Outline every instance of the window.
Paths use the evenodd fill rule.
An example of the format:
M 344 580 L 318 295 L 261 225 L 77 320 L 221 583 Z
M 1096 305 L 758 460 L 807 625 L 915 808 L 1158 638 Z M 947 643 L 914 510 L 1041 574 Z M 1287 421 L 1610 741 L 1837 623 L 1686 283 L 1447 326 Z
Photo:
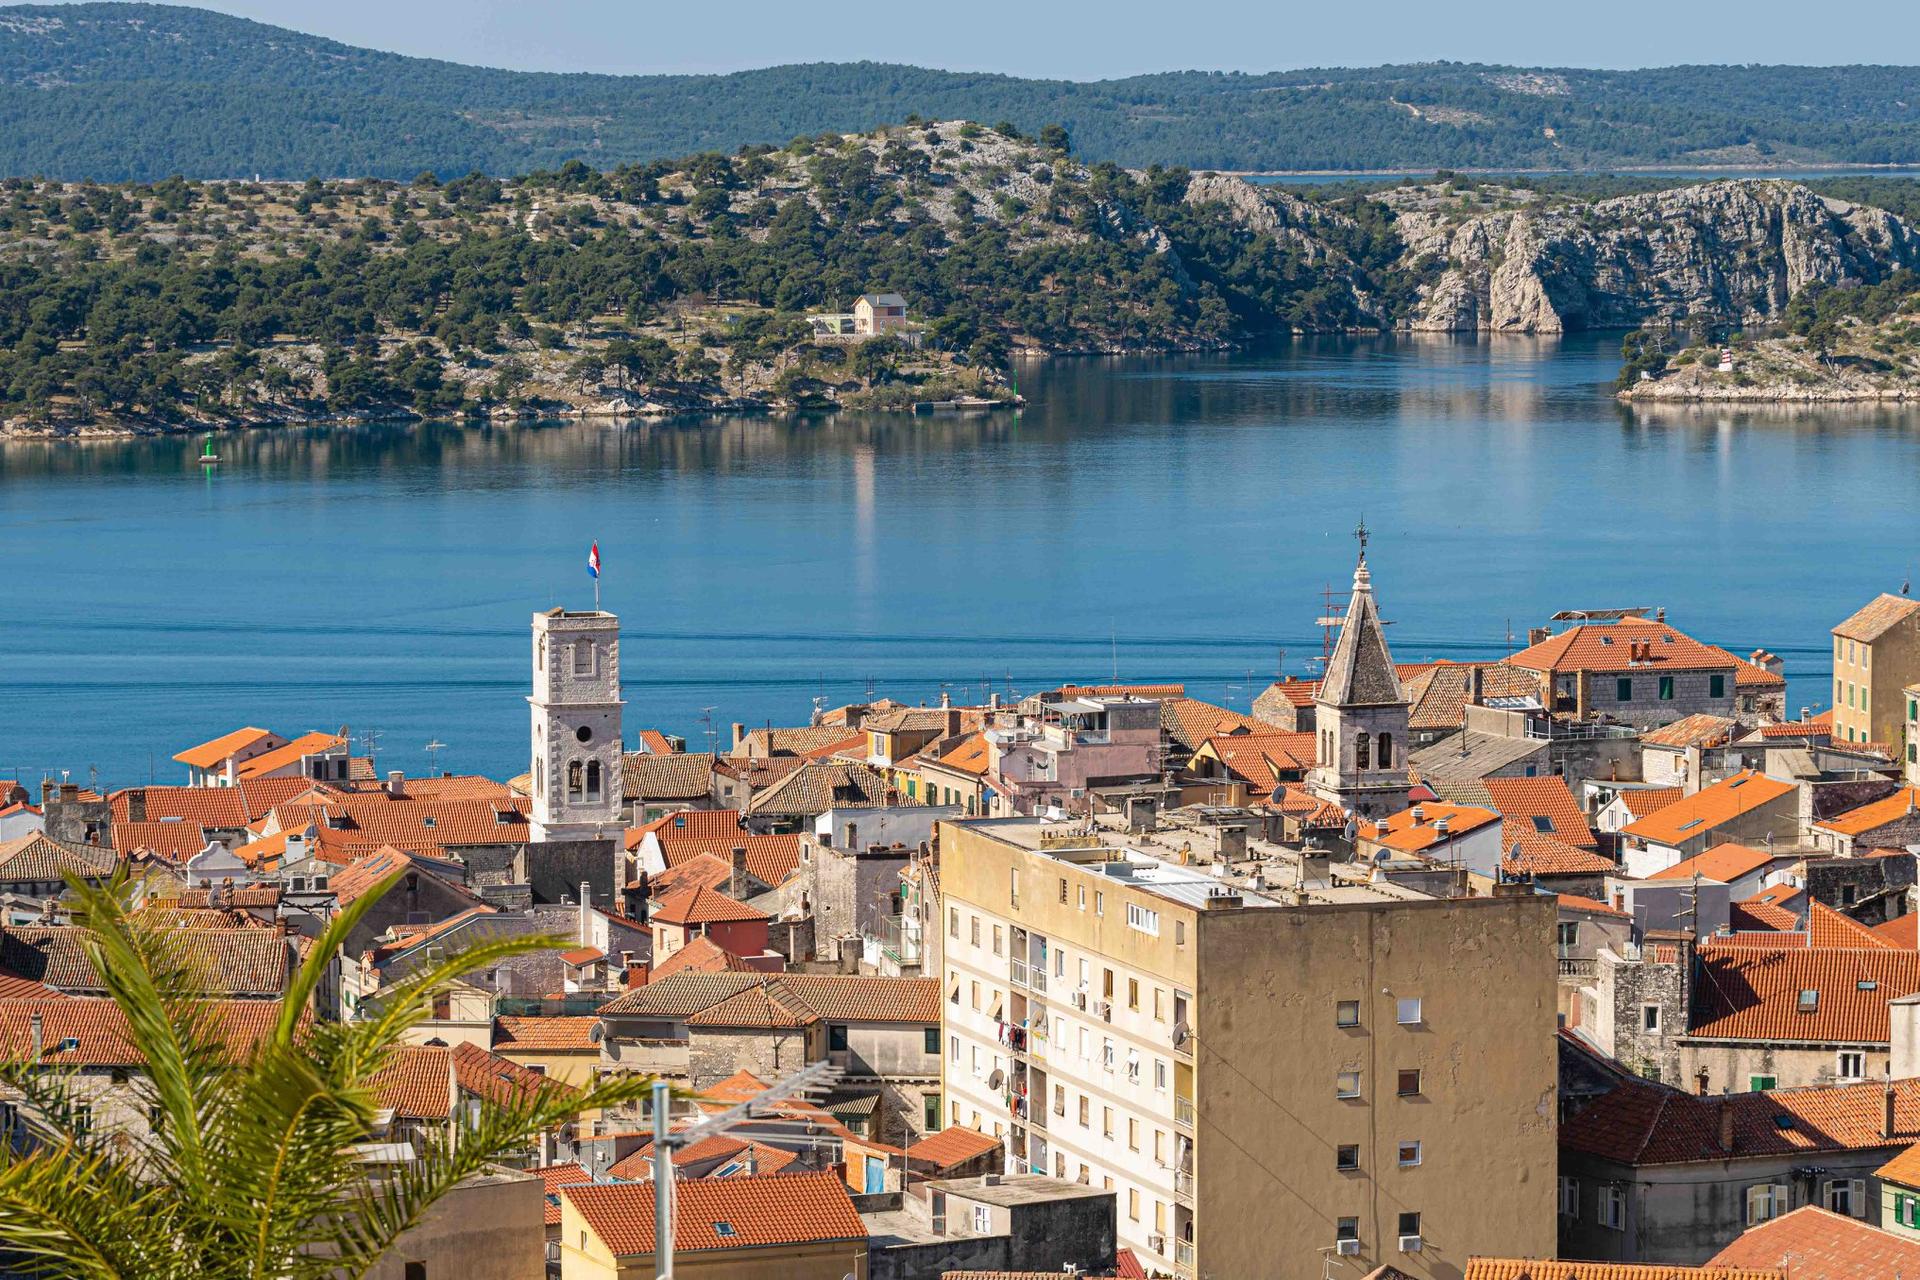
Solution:
M 1067 879 L 1063 877 L 1058 880 L 1058 899 L 1060 904 L 1064 905 L 1069 901 L 1068 892 L 1069 887 Z
M 1128 1215 L 1131 1220 L 1140 1221 L 1140 1198 L 1138 1188 L 1130 1187 L 1128 1191 Z
M 1709 677 L 1709 689 L 1710 697 L 1717 699 L 1725 697 L 1725 676 L 1721 674 L 1714 674 Z
M 938 1093 L 929 1093 L 923 1096 L 923 1104 L 924 1110 L 923 1117 L 925 1130 L 930 1133 L 939 1128 L 940 1104 L 940 1097 Z
M 1857 901 L 1857 885 L 1847 884 L 1840 887 L 1841 905 L 1854 905 Z
M 1360 1073 L 1356 1071 L 1343 1071 L 1336 1074 L 1336 1097 L 1343 1099 L 1353 1099 L 1360 1097 Z
M 1115 986 L 1115 978 L 1114 971 L 1110 968 L 1102 970 L 1102 995 L 1103 999 L 1111 1000 L 1114 994 Z
M 1618 677 L 1616 681 L 1616 700 L 1623 703 L 1632 701 L 1632 679 L 1627 677 Z
M 1110 1073 L 1115 1069 L 1115 1044 L 1112 1039 L 1103 1037 L 1101 1058 L 1103 1068 Z
M 992 1234 L 992 1215 L 990 1206 L 977 1204 L 973 1206 L 972 1219 L 973 1234 L 982 1236 Z
M 591 641 L 581 640 L 573 644 L 573 674 L 577 676 L 590 675 L 594 674 L 595 658 L 594 647 Z
M 1579 926 L 1579 921 L 1563 921 L 1558 923 L 1558 944 L 1560 951 L 1560 958 L 1568 958 L 1571 952 L 1577 947 Z
M 1165 1135 L 1164 1131 L 1155 1129 L 1153 1133 L 1152 1154 L 1156 1163 L 1164 1163 L 1164 1143 Z
M 1399 1143 L 1397 1150 L 1397 1162 L 1402 1167 L 1409 1167 L 1418 1166 L 1421 1162 L 1421 1143 L 1417 1141 Z
M 1773 1075 L 1750 1075 L 1749 1085 L 1750 1091 L 1760 1092 L 1774 1090 L 1777 1086 L 1777 1077 Z
M 1077 904 L 1079 910 L 1085 911 L 1087 904 L 1087 896 L 1085 886 L 1079 886 L 1077 893 Z
M 1599 1189 L 1598 1202 L 1598 1214 L 1600 1225 L 1606 1228 L 1618 1231 L 1625 1231 L 1625 1192 L 1620 1187 L 1604 1186 Z
M 1642 1031 L 1649 1034 L 1659 1034 L 1661 1027 L 1660 1006 L 1650 1004 L 1642 1006 Z
M 1055 1084 L 1053 1090 L 1053 1113 L 1063 1117 L 1066 1113 L 1066 1092 L 1063 1085 Z
M 1398 1216 L 1398 1234 L 1404 1244 L 1408 1241 L 1418 1241 L 1421 1234 L 1421 1215 L 1417 1212 L 1400 1212 Z
M 1371 768 L 1371 749 L 1370 736 L 1365 732 L 1361 732 L 1356 735 L 1355 758 L 1356 769 L 1365 770 Z
M 1336 1223 L 1336 1240 L 1358 1240 L 1358 1217 L 1339 1217 Z
M 1862 1218 L 1866 1216 L 1866 1185 L 1863 1179 L 1831 1179 L 1824 1184 L 1824 1206 L 1831 1212 L 1844 1216 Z
M 1661 700 L 1672 700 L 1674 696 L 1674 676 L 1659 676 L 1658 695 Z
M 970 942 L 973 947 L 978 948 L 981 944 L 981 919 L 977 916 L 970 916 Z
M 1336 1008 L 1336 1025 L 1340 1027 L 1357 1027 L 1360 1022 L 1360 1006 L 1358 1000 L 1344 1000 L 1338 1002 Z
M 427 1265 L 423 1262 L 411 1261 L 403 1264 L 403 1280 L 427 1280 Z
M 1095 895 L 1095 915 L 1104 915 L 1104 892 L 1096 890 Z
M 1393 761 L 1393 742 L 1391 734 L 1383 733 L 1379 735 L 1377 748 L 1378 766 L 1382 769 L 1388 769 L 1392 767 Z
M 957 1064 L 960 1059 L 960 1052 L 959 1043 L 957 1035 L 951 1035 L 949 1038 L 949 1058 Z
M 1154 1068 L 1154 1089 L 1165 1092 L 1168 1084 L 1168 1064 L 1165 1060 L 1155 1059 Z
M 971 1007 L 977 1011 L 981 1008 L 981 990 L 979 982 L 976 980 L 970 983 L 971 989 Z
M 1090 1128 L 1091 1113 L 1090 1108 L 1090 1099 L 1084 1094 L 1078 1098 L 1078 1122 L 1081 1128 Z
M 1894 1217 L 1897 1224 L 1911 1228 L 1920 1229 L 1920 1197 L 1911 1194 L 1896 1192 L 1894 1196 Z
M 1129 902 L 1127 906 L 1127 922 L 1130 927 L 1147 934 L 1158 936 L 1159 920 L 1158 912 Z
M 1559 1211 L 1562 1216 L 1577 1220 L 1579 1216 L 1579 1185 L 1576 1179 L 1562 1176 L 1558 1179 L 1559 1195 Z
M 1786 1184 L 1763 1184 L 1749 1186 L 1746 1197 L 1746 1221 L 1749 1226 L 1767 1222 L 1790 1211 L 1791 1205 L 1790 1187 Z
M 1337 1146 L 1336 1151 L 1336 1171 L 1351 1171 L 1359 1169 L 1359 1146 L 1350 1144 Z
M 1139 1001 L 1140 986 L 1137 979 L 1128 978 L 1128 986 L 1127 1007 L 1132 1010 L 1138 1010 L 1140 1006 Z
M 949 931 L 951 937 L 959 938 L 959 925 L 960 915 L 957 908 L 950 908 Z
M 1400 1069 L 1397 1074 L 1397 1094 L 1402 1097 L 1417 1096 L 1421 1094 L 1421 1071 L 1417 1069 Z
M 1842 1051 L 1838 1054 L 1836 1073 L 1837 1079 L 1842 1082 L 1857 1082 L 1865 1079 L 1865 1054 L 1860 1051 Z
M 1103 1106 L 1103 1122 L 1102 1129 L 1103 1137 L 1110 1140 L 1115 1136 L 1114 1117 L 1114 1109 L 1109 1106 Z
M 829 1051 L 845 1051 L 848 1047 L 848 1028 L 843 1024 L 829 1024 Z
M 1009 868 L 1009 894 L 1011 906 L 1016 909 L 1020 906 L 1019 893 L 1019 873 L 1017 868 Z M 953 792 L 947 791 L 947 802 L 950 806 L 953 802 Z
M 1401 1025 L 1419 1025 L 1423 1019 L 1422 999 L 1417 997 L 1401 998 L 1397 1000 L 1396 1022 Z
M 991 927 L 991 947 L 993 955 L 999 956 L 1003 954 L 1003 934 L 1001 925 L 996 924 Z
M 935 1027 L 925 1027 L 923 1031 L 923 1052 L 932 1055 L 937 1055 L 939 1051 L 939 1029 Z
M 1139 1152 L 1139 1123 L 1136 1117 L 1129 1117 L 1127 1123 L 1127 1144 L 1130 1150 Z
M 1153 990 L 1153 998 L 1152 1015 L 1155 1021 L 1164 1021 L 1164 989 L 1156 987 Z

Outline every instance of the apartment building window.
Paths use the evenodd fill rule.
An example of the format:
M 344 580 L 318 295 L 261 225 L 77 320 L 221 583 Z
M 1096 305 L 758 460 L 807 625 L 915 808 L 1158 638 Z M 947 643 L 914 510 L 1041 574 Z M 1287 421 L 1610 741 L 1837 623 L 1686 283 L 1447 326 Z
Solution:
M 1746 1194 L 1746 1222 L 1750 1226 L 1766 1222 L 1791 1211 L 1791 1187 L 1787 1184 L 1763 1184 L 1750 1185 Z
M 1084 1093 L 1078 1100 L 1078 1122 L 1081 1128 L 1090 1128 L 1091 1117 L 1090 1100 Z
M 1399 1025 L 1420 1025 L 1423 1020 L 1423 1009 L 1421 997 L 1397 999 L 1396 1020 Z
M 1140 1220 L 1140 1197 L 1138 1188 L 1130 1187 L 1128 1191 L 1128 1215 L 1130 1219 L 1136 1222 Z
M 1166 1206 L 1165 1202 L 1155 1200 L 1154 1205 L 1154 1231 L 1164 1234 L 1166 1230 Z
M 1054 976 L 1058 978 L 1064 978 L 1066 958 L 1064 948 L 1055 948 L 1055 961 Z
M 1343 1099 L 1353 1099 L 1360 1097 L 1360 1073 L 1356 1071 L 1343 1071 L 1336 1074 L 1336 1097 Z
M 1091 1043 L 1089 1030 L 1084 1027 L 1077 1028 L 1078 1036 L 1078 1056 L 1083 1060 L 1088 1060 L 1091 1055 Z
M 1404 1097 L 1421 1095 L 1421 1071 L 1417 1069 L 1402 1069 L 1398 1071 L 1397 1090 L 1398 1095 Z
M 1155 1021 L 1164 1021 L 1164 989 L 1156 987 L 1153 990 L 1153 1000 L 1152 1015 Z
M 977 1077 L 981 1074 L 981 1055 L 979 1046 L 970 1046 L 970 1064 L 972 1073 Z
M 1078 963 L 1078 984 L 1083 989 L 1087 987 L 1090 979 L 1090 967 L 1087 959 L 1081 958 Z
M 1336 1025 L 1340 1027 L 1357 1027 L 1360 1023 L 1360 1003 L 1356 1000 L 1344 1000 L 1338 1002 L 1336 1008 Z
M 1127 1121 L 1127 1144 L 1130 1150 L 1135 1152 L 1139 1152 L 1139 1123 L 1137 1118 L 1130 1116 Z
M 1104 916 L 1104 892 L 1096 890 L 1095 895 L 1095 914 L 1098 916 Z
M 1084 911 L 1087 905 L 1087 892 L 1085 886 L 1079 886 L 1077 893 L 1077 905 L 1079 910 Z
M 1158 1163 L 1164 1163 L 1164 1131 L 1155 1128 L 1153 1133 L 1152 1152 L 1154 1160 Z
M 991 937 L 992 955 L 999 956 L 1003 954 L 1003 935 L 1001 926 L 996 924 L 992 926 Z
M 1674 676 L 1659 676 L 1658 681 L 1658 695 L 1661 700 L 1672 700 L 1674 696 Z
M 1159 917 L 1158 912 L 1130 902 L 1127 906 L 1127 921 L 1129 926 L 1144 933 L 1157 936 L 1159 931 Z
M 1422 1153 L 1421 1143 L 1416 1141 L 1398 1143 L 1397 1160 L 1400 1167 L 1412 1167 L 1417 1166 L 1421 1163 Z
M 959 926 L 960 914 L 957 908 L 949 908 L 949 932 L 951 937 L 958 939 L 960 930 Z
M 1616 678 L 1616 700 L 1623 703 L 1632 701 L 1632 679 L 1627 677 Z
M 1058 900 L 1060 904 L 1065 905 L 1069 899 L 1069 888 L 1067 878 L 1061 877 L 1058 882 Z
M 1103 1069 L 1110 1073 L 1114 1071 L 1116 1063 L 1116 1054 L 1115 1043 L 1111 1038 L 1103 1037 L 1101 1059 Z
M 1102 970 L 1102 998 L 1110 1001 L 1114 995 L 1115 985 L 1115 975 L 1112 969 L 1108 968 Z
M 1824 1205 L 1830 1212 L 1844 1216 L 1862 1218 L 1866 1215 L 1866 1185 L 1863 1179 L 1831 1179 L 1824 1183 Z
M 1168 1064 L 1165 1060 L 1155 1059 L 1154 1066 L 1154 1088 L 1159 1091 L 1165 1091 L 1168 1084 Z
M 1054 1168 L 1054 1175 L 1056 1178 L 1065 1179 L 1067 1175 L 1067 1164 L 1064 1155 L 1056 1152 Z
M 976 980 L 971 982 L 971 1007 L 977 1012 L 981 1007 L 981 990 L 979 982 Z
M 950 1059 L 957 1063 L 960 1059 L 960 1050 L 959 1041 L 957 1035 L 951 1035 L 949 1039 Z
M 970 918 L 970 940 L 973 947 L 978 948 L 981 944 L 981 919 L 976 915 Z
M 1053 1103 L 1053 1111 L 1055 1115 L 1064 1116 L 1066 1112 L 1066 1092 L 1063 1085 L 1056 1084 L 1054 1088 Z
M 1725 676 L 1720 674 L 1714 674 L 1709 677 L 1710 697 L 1717 699 L 1725 696 Z
M 1644 1033 L 1653 1034 L 1658 1034 L 1661 1029 L 1660 1006 L 1652 1004 L 1642 1005 L 1642 1025 Z
M 1016 909 L 1020 906 L 1019 897 L 1019 872 L 1017 867 L 1009 869 L 1009 897 L 1010 905 Z M 952 804 L 952 793 L 948 791 L 948 803 Z
M 1103 1139 L 1112 1140 L 1115 1135 L 1114 1112 L 1113 1107 L 1103 1105 L 1102 1112 L 1103 1123 L 1102 1127 Z
M 1128 978 L 1128 987 L 1127 1008 L 1137 1011 L 1140 1006 L 1139 999 L 1140 989 L 1138 979 Z
M 990 1206 L 977 1204 L 973 1206 L 972 1219 L 972 1225 L 973 1233 L 978 1236 L 992 1235 L 992 1216 Z
M 1842 1082 L 1857 1082 L 1865 1079 L 1865 1054 L 1860 1051 L 1841 1051 L 1837 1057 L 1836 1077 Z
M 1419 1249 L 1421 1234 L 1421 1215 L 1417 1212 L 1400 1212 L 1398 1216 L 1398 1234 L 1403 1249 Z
M 1339 1217 L 1336 1222 L 1336 1241 L 1358 1240 L 1358 1217 Z
M 1126 1063 L 1126 1074 L 1130 1083 L 1137 1084 L 1140 1079 L 1140 1057 L 1136 1050 L 1129 1048 L 1127 1052 Z
M 1351 1144 L 1336 1146 L 1336 1171 L 1352 1171 L 1359 1169 L 1359 1146 Z

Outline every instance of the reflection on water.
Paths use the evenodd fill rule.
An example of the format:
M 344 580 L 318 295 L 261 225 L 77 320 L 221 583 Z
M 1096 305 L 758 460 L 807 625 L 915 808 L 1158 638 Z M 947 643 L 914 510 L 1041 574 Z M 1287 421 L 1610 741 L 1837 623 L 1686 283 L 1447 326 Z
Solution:
M 197 438 L 0 447 L 0 527 L 18 585 L 0 606 L 9 644 L 0 679 L 0 777 L 99 765 L 110 782 L 173 776 L 173 751 L 238 723 L 381 730 L 383 764 L 418 770 L 429 738 L 450 742 L 443 767 L 518 772 L 529 611 L 591 601 L 584 548 L 600 540 L 605 603 L 625 617 L 628 721 L 702 737 L 702 708 L 718 723 L 803 718 L 814 696 L 845 702 L 873 687 L 917 699 L 1091 676 L 1185 679 L 1197 695 L 1242 706 L 1280 661 L 1296 673 L 1319 647 L 1319 592 L 1351 571 L 1351 527 L 1365 515 L 1392 641 L 1401 657 L 1492 655 L 1555 608 L 1666 604 L 1679 625 L 1738 649 L 1764 644 L 1787 655 L 1795 704 L 1822 702 L 1826 628 L 1867 596 L 1913 572 L 1912 484 L 1920 457 L 1920 409 L 1880 406 L 1781 410 L 1619 406 L 1610 398 L 1617 336 L 1494 340 L 1431 335 L 1380 339 L 1309 339 L 1243 355 L 1059 361 L 1022 370 L 1027 412 L 976 417 L 732 418 L 663 424 L 403 425 L 258 431 L 222 438 L 211 474 L 196 466 Z

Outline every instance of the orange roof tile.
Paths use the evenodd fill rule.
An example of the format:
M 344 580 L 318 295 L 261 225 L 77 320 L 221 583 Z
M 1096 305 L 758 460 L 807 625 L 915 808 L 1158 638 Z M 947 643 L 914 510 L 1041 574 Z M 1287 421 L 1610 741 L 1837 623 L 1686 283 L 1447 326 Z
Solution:
M 1730 741 L 1740 726 L 1734 719 L 1698 712 L 1641 734 L 1641 743 L 1656 746 L 1678 748 L 1707 748 L 1722 745 Z
M 716 1134 L 673 1151 L 671 1158 L 677 1169 L 712 1162 L 723 1162 L 704 1177 L 769 1175 L 782 1171 L 797 1159 L 797 1154 L 727 1134 Z M 636 1181 L 650 1181 L 653 1174 L 654 1143 L 648 1142 L 608 1168 L 607 1173 L 611 1177 Z M 754 1174 L 748 1174 L 742 1166 L 749 1155 L 755 1164 Z
M 697 886 L 675 892 L 655 901 L 649 916 L 650 921 L 679 926 L 738 921 L 766 921 L 772 919 L 767 913 L 710 889 Z
M 1772 671 L 1750 660 L 1737 658 L 1737 654 L 1735 688 L 1744 689 L 1784 689 L 1786 681 L 1783 675 Z
M 1870 1150 L 1910 1144 L 1920 1139 L 1920 1080 L 1896 1080 L 1894 1138 L 1882 1137 L 1883 1086 L 1880 1082 L 1699 1097 L 1673 1088 L 1630 1079 L 1568 1116 L 1559 1129 L 1562 1149 L 1580 1151 L 1621 1163 L 1647 1165 L 1723 1159 L 1730 1154 L 1749 1156 L 1788 1156 L 1821 1151 Z M 1732 1112 L 1734 1148 L 1729 1153 L 1719 1143 L 1722 1108 Z
M 827 1020 L 853 1022 L 897 1022 L 938 1025 L 941 1021 L 940 985 L 937 979 L 802 973 L 778 974 L 777 983 Z
M 1726 650 L 1694 640 L 1668 624 L 1637 618 L 1625 618 L 1611 624 L 1579 624 L 1505 659 L 1510 665 L 1536 671 L 1569 672 L 1577 671 L 1626 672 L 1630 671 L 1733 670 L 1740 661 Z M 1632 656 L 1639 645 L 1647 645 L 1648 660 L 1636 663 Z
M 545 1226 L 556 1227 L 562 1219 L 558 1192 L 562 1187 L 589 1183 L 593 1181 L 592 1175 L 578 1163 L 569 1162 L 555 1165 L 536 1167 L 527 1171 L 541 1176 L 545 1196 Z
M 32 1052 L 33 1015 L 40 1014 L 41 1061 L 56 1067 L 140 1066 L 145 1061 L 134 1044 L 124 1016 L 115 1001 L 106 998 L 55 996 L 49 998 L 24 995 L 0 1000 L 0 1060 L 15 1062 L 26 1060 Z M 242 1057 L 274 1029 L 281 1011 L 277 1002 L 261 1000 L 218 1000 L 206 1002 L 216 1015 L 213 1025 L 229 1054 Z
M 396 1048 L 370 1082 L 380 1105 L 407 1119 L 444 1120 L 451 1114 L 452 1090 L 456 1082 L 461 1094 L 497 1102 L 534 1091 L 569 1087 L 468 1042 L 454 1046 L 406 1045 Z
M 649 754 L 673 754 L 672 745 L 662 732 L 651 729 L 639 729 L 636 734 L 636 740 Z
M 745 833 L 736 829 L 727 835 L 710 836 L 696 835 L 659 837 L 663 855 L 670 869 L 701 855 L 712 855 L 730 870 L 732 848 L 745 847 L 747 872 L 765 885 L 777 888 L 790 878 L 799 865 L 799 836 L 798 832 L 766 835 Z
M 1889 1000 L 1920 991 L 1920 954 L 1881 948 L 1779 947 L 1757 946 L 1741 941 L 1712 940 L 1699 949 L 1699 977 L 1688 1035 L 1699 1038 L 1884 1045 L 1890 1041 Z
M 1751 1227 L 1710 1260 L 1710 1265 L 1733 1267 L 1777 1266 L 1793 1280 L 1859 1280 L 1920 1274 L 1920 1242 L 1808 1205 L 1766 1223 Z
M 1635 819 L 1646 817 L 1684 798 L 1686 793 L 1679 787 L 1662 787 L 1658 788 L 1637 788 L 1620 791 L 1617 796 Z
M 840 1177 L 829 1172 L 686 1181 L 675 1188 L 673 1200 L 673 1238 L 676 1251 L 694 1252 L 837 1241 L 857 1242 L 863 1249 L 868 1235 Z M 566 1187 L 561 1192 L 610 1251 L 622 1258 L 651 1253 L 654 1247 L 654 1191 L 648 1184 L 637 1182 Z
M 1893 947 L 1904 950 L 1920 950 L 1920 913 L 1910 912 L 1872 927 L 1872 932 Z
M 1875 1171 L 1875 1175 L 1884 1181 L 1892 1181 L 1908 1187 L 1920 1187 L 1920 1142 L 1907 1148 Z
M 988 766 L 988 743 L 984 733 L 975 733 L 968 735 L 958 744 L 936 758 L 936 763 L 940 766 L 973 776 L 984 776 Z
M 504 1015 L 494 1018 L 493 1047 L 495 1051 L 598 1051 L 599 1041 L 597 1032 L 601 1022 L 595 1015 L 541 1017 Z
M 177 864 L 203 851 L 209 843 L 209 837 L 198 823 L 174 820 L 139 822 L 114 822 L 110 830 L 113 848 L 124 857 L 148 855 Z
M 720 892 L 731 883 L 733 869 L 723 857 L 709 852 L 701 852 L 669 863 L 669 868 L 650 877 L 649 888 L 660 897 L 697 888 Z
M 1538 833 L 1551 836 L 1562 843 L 1588 849 L 1598 848 L 1598 842 L 1576 800 L 1561 776 L 1549 775 L 1530 778 L 1488 778 L 1481 780 L 1492 805 L 1509 823 L 1508 832 L 1517 827 L 1530 827 Z
M 1783 737 L 1830 737 L 1832 732 L 1831 709 L 1805 720 L 1782 722 L 1761 726 L 1760 733 L 1762 737 L 1776 738 Z
M 1627 917 L 1629 913 L 1598 900 L 1577 895 L 1556 894 L 1557 902 L 1561 908 L 1590 913 Z
M 1509 846 L 1501 868 L 1509 874 L 1549 875 L 1610 874 L 1619 871 L 1618 864 L 1592 849 L 1573 846 L 1551 836 L 1541 834 L 1510 824 L 1503 829 L 1503 842 Z
M 1788 1280 L 1781 1271 L 1771 1268 L 1711 1266 L 1705 1267 L 1675 1264 L 1645 1264 L 1564 1260 L 1487 1258 L 1474 1257 L 1468 1260 L 1464 1280 Z
M 653 966 L 648 981 L 656 981 L 680 972 L 704 973 L 749 972 L 753 970 L 742 957 L 737 956 L 721 947 L 708 936 L 702 934 L 692 939 L 665 959 Z
M 319 732 L 310 732 L 292 740 L 282 746 L 249 759 L 240 765 L 237 774 L 242 779 L 255 778 L 300 763 L 305 757 L 323 754 L 346 746 L 346 740 L 336 735 Z
M 144 815 L 141 821 L 181 820 L 216 829 L 237 829 L 245 826 L 249 820 L 245 798 L 239 788 L 154 785 L 116 790 L 107 796 L 113 823 L 132 822 L 136 800 Z
M 987 1153 L 1002 1150 L 1002 1140 L 976 1130 L 954 1126 L 931 1134 L 905 1148 L 909 1159 L 930 1164 L 937 1169 L 947 1169 L 974 1159 Z
M 1649 879 L 1690 880 L 1696 873 L 1703 878 L 1725 883 L 1759 870 L 1772 862 L 1775 856 L 1772 852 L 1727 841 L 1651 875 Z
M 1831 629 L 1832 633 L 1840 637 L 1871 643 L 1897 625 L 1912 618 L 1920 608 L 1920 601 L 1906 596 L 1883 593 Z
M 1493 810 L 1472 806 L 1452 804 L 1441 801 L 1429 801 L 1401 811 L 1375 823 L 1369 829 L 1374 840 L 1385 847 L 1403 852 L 1418 852 L 1439 843 L 1441 837 L 1436 825 L 1444 818 L 1447 824 L 1447 838 L 1451 839 L 1500 821 L 1502 816 Z M 1417 826 L 1414 819 L 1415 809 L 1421 810 L 1422 820 Z
M 1636 821 L 1623 829 L 1623 834 L 1655 843 L 1673 845 L 1707 834 L 1723 823 L 1794 791 L 1794 784 L 1777 780 L 1753 770 L 1745 770 Z
M 1209 750 L 1231 776 L 1246 782 L 1262 793 L 1270 792 L 1279 785 L 1281 773 L 1301 774 L 1315 765 L 1316 735 L 1312 732 L 1299 732 L 1262 730 L 1255 732 L 1209 736 L 1198 750 Z
M 210 769 L 223 763 L 235 753 L 271 735 L 271 730 L 255 727 L 244 727 L 178 753 L 172 757 L 175 761 L 200 769 Z
M 1884 798 L 1813 824 L 1818 828 L 1843 835 L 1858 835 L 1910 816 L 1920 812 L 1920 788 L 1907 786 Z

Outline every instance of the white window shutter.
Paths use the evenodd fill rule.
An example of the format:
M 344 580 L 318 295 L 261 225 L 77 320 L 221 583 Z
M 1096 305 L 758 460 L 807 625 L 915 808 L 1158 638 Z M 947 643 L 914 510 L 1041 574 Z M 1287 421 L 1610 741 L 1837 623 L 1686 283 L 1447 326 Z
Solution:
M 1850 1205 L 1851 1215 L 1856 1218 L 1866 1218 L 1866 1182 L 1862 1179 L 1851 1179 L 1850 1184 Z

